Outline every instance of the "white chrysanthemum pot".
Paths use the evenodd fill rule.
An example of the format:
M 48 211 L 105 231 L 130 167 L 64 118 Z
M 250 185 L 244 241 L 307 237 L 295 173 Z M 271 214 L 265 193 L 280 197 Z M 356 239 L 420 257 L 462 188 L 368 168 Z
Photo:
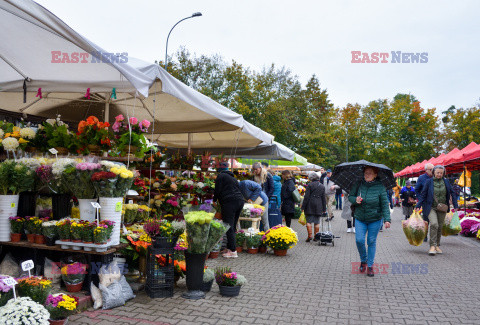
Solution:
M 123 197 L 112 198 L 106 197 L 99 197 L 99 203 L 101 207 L 100 212 L 100 220 L 110 220 L 115 222 L 114 227 L 111 238 L 112 245 L 118 245 L 120 242 L 120 235 L 121 223 L 122 211 Z
M 9 217 L 17 216 L 18 205 L 19 199 L 19 195 L 0 195 L 0 241 L 10 241 L 10 224 Z

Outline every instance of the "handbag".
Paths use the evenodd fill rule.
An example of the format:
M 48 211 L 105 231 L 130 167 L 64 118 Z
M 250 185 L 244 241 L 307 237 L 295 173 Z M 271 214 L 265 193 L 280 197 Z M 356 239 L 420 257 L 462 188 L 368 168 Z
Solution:
M 441 212 L 448 212 L 449 210 L 449 206 L 447 204 L 439 203 L 437 198 L 434 194 L 434 198 L 437 204 L 436 209 L 437 210 Z
M 293 201 L 296 203 L 300 203 L 301 199 L 301 196 L 298 190 L 299 189 L 295 189 L 292 193 Z

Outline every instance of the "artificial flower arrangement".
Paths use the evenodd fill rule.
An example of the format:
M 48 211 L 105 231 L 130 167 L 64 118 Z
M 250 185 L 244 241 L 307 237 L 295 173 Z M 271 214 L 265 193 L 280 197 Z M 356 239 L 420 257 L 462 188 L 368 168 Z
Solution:
M 49 280 L 43 277 L 37 276 L 30 277 L 16 279 L 18 283 L 16 287 L 18 290 L 19 295 L 26 297 L 30 297 L 34 301 L 40 304 L 44 304 L 52 288 L 52 284 L 51 280 Z
M 78 298 L 74 296 L 63 294 L 59 293 L 61 294 L 49 295 L 47 299 L 45 306 L 50 314 L 50 320 L 62 320 L 67 319 L 70 315 L 74 314 L 77 308 L 78 304 Z
M 77 199 L 92 199 L 96 198 L 96 194 L 95 189 L 92 182 L 92 175 L 96 172 L 100 170 L 101 166 L 99 163 L 88 162 L 84 162 L 78 163 L 74 162 L 71 164 L 67 165 L 63 171 L 62 177 L 64 182 L 73 194 Z
M 47 119 L 42 125 L 47 139 L 47 143 L 50 148 L 57 148 L 60 154 L 66 154 L 58 149 L 60 148 L 65 148 L 71 152 L 76 152 L 77 148 L 77 140 L 74 134 L 69 131 L 69 125 L 60 120 L 60 114 L 54 119 Z
M 219 267 L 215 268 L 215 277 L 216 283 L 220 286 L 234 287 L 235 286 L 241 286 L 247 283 L 246 278 L 243 276 L 237 273 L 232 271 L 230 267 Z
M 6 285 L 2 280 L 8 278 L 8 276 L 0 275 L 0 307 L 4 306 L 8 301 L 14 297 L 12 287 Z
M 145 152 L 148 148 L 148 141 L 143 134 L 147 132 L 151 122 L 147 120 L 139 121 L 134 117 L 130 117 L 127 121 L 123 115 L 119 115 L 115 117 L 115 122 L 112 126 L 115 136 L 115 143 L 117 151 L 126 154 L 131 154 L 139 158 L 143 157 Z
M 24 232 L 25 219 L 19 216 L 14 216 L 16 217 L 9 217 L 10 227 L 12 235 L 13 234 L 20 234 Z
M 290 228 L 286 226 L 280 225 L 276 225 L 278 226 L 273 227 L 266 231 L 262 238 L 263 242 L 268 246 L 275 250 L 287 250 L 296 245 L 298 241 L 298 237 L 295 231 Z
M 0 164 L 0 195 L 15 195 L 25 191 L 33 191 L 35 184 L 35 174 L 25 165 L 21 163 L 18 163 L 12 160 L 6 160 Z
M 79 284 L 83 282 L 87 273 L 87 265 L 79 262 L 73 262 L 75 263 L 62 264 L 61 267 L 61 273 L 62 279 L 65 283 L 66 284 L 71 285 L 75 285 Z
M 79 150 L 83 153 L 89 153 L 100 154 L 100 151 L 107 151 L 111 148 L 111 144 L 110 135 L 108 129 L 110 127 L 110 123 L 106 122 L 100 122 L 98 118 L 94 116 L 90 116 L 85 120 L 79 122 L 77 135 L 80 148 Z
M 7 304 L 4 307 L 0 308 L 0 324 L 15 324 L 22 325 L 26 324 L 33 325 L 48 325 L 50 315 L 46 308 L 41 304 L 34 301 L 28 297 L 20 297 L 15 300 L 13 299 L 9 300 Z
M 134 174 L 124 166 L 107 161 L 102 161 L 101 163 L 103 171 L 96 172 L 92 175 L 91 179 L 99 197 L 123 197 L 126 193 L 132 186 Z

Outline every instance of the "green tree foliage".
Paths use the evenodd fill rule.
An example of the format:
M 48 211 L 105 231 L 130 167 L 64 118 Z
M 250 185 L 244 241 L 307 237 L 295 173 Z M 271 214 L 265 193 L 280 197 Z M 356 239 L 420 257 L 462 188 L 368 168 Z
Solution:
M 445 112 L 441 122 L 435 114 L 435 108 L 427 109 L 422 107 L 416 97 L 410 94 L 396 94 L 392 100 L 382 99 L 374 100 L 364 106 L 357 104 L 348 104 L 344 107 L 335 108 L 329 97 L 327 90 L 321 88 L 320 81 L 313 74 L 304 87 L 293 73 L 284 67 L 278 67 L 273 64 L 258 71 L 252 71 L 236 61 L 228 63 L 219 55 L 197 57 L 182 47 L 170 61 L 168 70 L 174 77 L 223 105 L 244 116 L 246 120 L 275 136 L 276 140 L 304 156 L 311 162 L 330 168 L 347 160 L 352 161 L 363 159 L 384 164 L 397 171 L 408 165 L 430 158 L 457 146 L 462 148 L 472 141 L 480 141 L 480 108 L 458 109 L 452 106 Z M 440 122 L 444 124 L 441 129 Z

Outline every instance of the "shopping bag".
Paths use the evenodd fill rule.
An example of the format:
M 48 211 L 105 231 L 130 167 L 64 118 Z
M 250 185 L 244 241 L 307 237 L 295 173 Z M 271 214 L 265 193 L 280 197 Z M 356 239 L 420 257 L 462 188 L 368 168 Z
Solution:
M 419 212 L 414 211 L 410 217 L 406 220 L 402 220 L 402 227 L 407 239 L 411 245 L 418 246 L 422 244 L 425 237 L 427 235 L 428 225 L 420 216 Z
M 306 221 L 305 213 L 303 212 L 302 212 L 299 219 L 298 220 L 299 223 L 305 226 L 307 222 Z
M 442 228 L 442 235 L 445 236 L 453 235 L 457 234 L 462 230 L 459 217 L 457 212 L 453 213 L 449 213 L 446 215 L 444 224 Z
M 298 190 L 299 189 L 295 189 L 292 193 L 292 196 L 295 203 L 300 203 L 301 199 L 301 196 Z
M 458 185 L 461 187 L 465 187 L 465 181 L 464 176 L 466 179 L 466 185 L 467 187 L 471 187 L 471 172 L 466 169 L 465 169 L 464 173 L 463 171 L 462 173 L 458 180 Z M 465 172 L 466 170 L 466 178 L 465 176 Z

